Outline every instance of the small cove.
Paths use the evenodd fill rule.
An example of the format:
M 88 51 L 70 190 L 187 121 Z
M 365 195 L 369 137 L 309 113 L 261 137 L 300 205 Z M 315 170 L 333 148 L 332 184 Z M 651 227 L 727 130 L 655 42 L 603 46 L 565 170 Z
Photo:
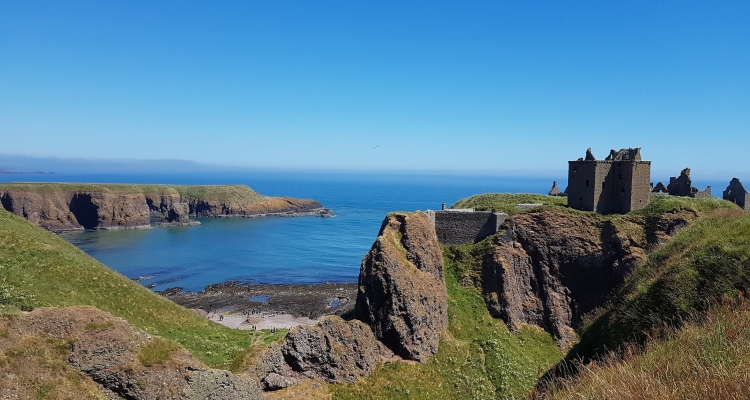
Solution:
M 524 192 L 545 193 L 551 185 L 552 178 L 509 178 L 493 176 L 302 173 L 237 173 L 231 174 L 177 175 L 70 175 L 16 176 L 16 179 L 74 182 L 197 184 L 246 184 L 264 195 L 311 198 L 334 210 L 336 218 L 322 218 L 310 216 L 289 218 L 200 218 L 201 225 L 181 227 L 156 227 L 146 230 L 128 230 L 67 232 L 59 235 L 106 265 L 154 290 L 180 287 L 190 291 L 200 291 L 210 284 L 231 281 L 256 284 L 347 282 L 356 282 L 362 258 L 372 245 L 385 215 L 390 211 L 439 209 L 442 203 L 451 204 L 459 199 L 480 193 L 495 192 Z

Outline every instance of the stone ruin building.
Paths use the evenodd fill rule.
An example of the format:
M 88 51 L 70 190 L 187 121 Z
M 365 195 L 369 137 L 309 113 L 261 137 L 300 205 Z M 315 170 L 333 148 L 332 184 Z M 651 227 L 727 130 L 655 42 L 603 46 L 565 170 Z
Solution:
M 630 148 L 617 151 L 611 150 L 610 155 L 604 160 L 596 160 L 589 147 L 586 156 L 575 161 L 569 161 L 568 184 L 567 192 L 568 198 L 568 206 L 575 209 L 587 211 L 594 211 L 605 214 L 616 213 L 625 213 L 646 207 L 649 201 L 649 194 L 651 190 L 650 175 L 650 161 L 643 161 L 640 152 L 640 148 Z
M 560 196 L 562 197 L 567 196 L 567 187 L 565 192 L 561 192 L 559 189 L 557 181 L 553 181 L 553 185 L 549 192 L 548 193 L 549 196 Z
M 744 187 L 740 180 L 734 177 L 730 182 L 728 187 L 723 193 L 723 199 L 734 202 L 736 204 L 746 211 L 750 211 L 750 194 Z
M 697 198 L 708 198 L 712 197 L 711 186 L 707 186 L 705 190 L 701 191 L 695 187 L 692 186 L 692 182 L 690 176 L 690 169 L 685 167 L 681 172 L 679 177 L 670 177 L 670 181 L 666 188 L 662 182 L 660 182 L 652 189 L 652 193 L 665 193 L 674 196 L 681 196 Z

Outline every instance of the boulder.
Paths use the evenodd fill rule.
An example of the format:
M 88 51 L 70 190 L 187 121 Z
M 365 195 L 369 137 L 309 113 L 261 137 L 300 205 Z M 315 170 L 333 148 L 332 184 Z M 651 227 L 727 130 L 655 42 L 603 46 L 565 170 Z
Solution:
M 334 383 L 352 383 L 359 377 L 366 377 L 381 359 L 394 356 L 391 352 L 376 340 L 370 328 L 360 321 L 355 320 L 348 322 L 336 316 L 326 316 L 313 326 L 302 325 L 292 328 L 281 343 L 272 344 L 269 349 L 261 358 L 256 367 L 261 383 L 265 390 L 276 390 L 295 384 L 304 379 L 310 379 Z
M 448 327 L 447 304 L 447 294 L 443 273 L 443 260 L 436 233 L 427 215 L 420 212 L 410 214 L 390 214 L 383 223 L 379 235 L 361 265 L 355 315 L 370 326 L 375 336 L 400 357 L 425 362 L 437 352 L 441 334 Z

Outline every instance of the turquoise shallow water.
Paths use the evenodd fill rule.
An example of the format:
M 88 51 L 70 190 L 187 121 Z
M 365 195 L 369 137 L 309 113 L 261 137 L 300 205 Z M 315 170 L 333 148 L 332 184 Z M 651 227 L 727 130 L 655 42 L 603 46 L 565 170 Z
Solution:
M 130 278 L 140 278 L 143 285 L 155 285 L 154 291 L 178 286 L 193 291 L 202 290 L 206 285 L 233 280 L 256 283 L 287 283 L 352 282 L 357 280 L 361 259 L 370 248 L 387 213 L 398 210 L 410 211 L 440 208 L 441 203 L 451 204 L 460 199 L 474 194 L 493 192 L 516 192 L 547 193 L 554 178 L 514 178 L 487 176 L 431 175 L 398 175 L 287 173 L 265 173 L 182 175 L 0 175 L 0 180 L 131 183 L 212 184 L 246 184 L 264 195 L 311 198 L 334 210 L 336 218 L 299 217 L 293 218 L 202 218 L 200 226 L 159 228 L 147 230 L 65 232 L 61 236 L 105 264 Z

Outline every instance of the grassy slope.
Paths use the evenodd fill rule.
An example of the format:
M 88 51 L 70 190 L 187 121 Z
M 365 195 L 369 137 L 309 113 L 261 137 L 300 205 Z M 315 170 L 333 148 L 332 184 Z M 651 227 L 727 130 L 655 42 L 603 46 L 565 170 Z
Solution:
M 747 367 L 750 362 L 750 304 L 746 301 L 730 302 L 726 301 L 722 304 L 711 307 L 703 319 L 687 323 L 680 330 L 671 332 L 665 339 L 649 341 L 645 346 L 629 346 L 621 354 L 611 355 L 602 361 L 580 366 L 580 371 L 575 378 L 562 381 L 556 390 L 547 395 L 552 399 L 657 399 L 734 399 L 745 398 L 750 391 L 750 371 Z
M 635 270 L 626 280 L 611 306 L 584 328 L 580 343 L 572 350 L 571 355 L 589 357 L 601 355 L 608 349 L 616 349 L 620 344 L 630 341 L 642 342 L 650 335 L 657 335 L 678 327 L 694 313 L 705 311 L 710 304 L 726 296 L 736 296 L 738 292 L 750 286 L 750 216 L 738 210 L 726 209 L 709 213 L 691 226 L 680 231 L 671 241 L 652 253 L 646 264 Z
M 60 192 L 101 192 L 130 194 L 137 193 L 162 195 L 160 194 L 178 194 L 184 197 L 213 201 L 222 201 L 227 202 L 231 201 L 252 203 L 266 198 L 245 185 L 197 185 L 193 186 L 183 185 L 156 185 L 134 184 L 95 184 L 73 183 L 9 183 L 0 185 L 0 191 L 23 191 L 39 193 Z
M 154 293 L 103 265 L 57 236 L 33 225 L 25 220 L 0 209 L 0 311 L 11 312 L 18 309 L 27 309 L 40 306 L 66 306 L 82 304 L 91 305 L 125 319 L 133 326 L 178 342 L 207 364 L 217 367 L 228 368 L 235 357 L 239 355 L 252 343 L 269 340 L 269 334 L 232 330 L 211 322 L 184 308 Z
M 722 202 L 709 202 L 680 198 L 662 200 L 643 213 L 669 212 L 674 206 L 701 209 L 702 217 L 690 227 L 682 229 L 674 238 L 650 255 L 648 261 L 629 276 L 612 303 L 583 328 L 580 342 L 569 354 L 567 358 L 602 359 L 587 365 L 578 365 L 579 373 L 556 383 L 562 387 L 547 394 L 549 398 L 571 399 L 576 398 L 620 398 L 629 399 L 652 398 L 669 399 L 692 398 L 744 398 L 750 389 L 750 375 L 747 366 L 750 361 L 750 305 L 747 301 L 750 285 L 750 215 Z M 610 349 L 620 349 L 616 352 L 607 353 Z
M 526 327 L 517 335 L 511 334 L 502 322 L 490 316 L 479 293 L 472 288 L 464 288 L 458 282 L 457 271 L 467 268 L 451 257 L 446 257 L 446 280 L 449 297 L 449 336 L 441 340 L 439 352 L 433 359 L 425 364 L 394 363 L 385 365 L 367 379 L 352 385 L 330 386 L 335 399 L 485 399 L 525 397 L 534 387 L 537 377 L 562 358 L 551 337 L 536 327 Z M 469 252 L 473 246 L 485 246 L 484 242 L 479 244 L 462 246 Z

